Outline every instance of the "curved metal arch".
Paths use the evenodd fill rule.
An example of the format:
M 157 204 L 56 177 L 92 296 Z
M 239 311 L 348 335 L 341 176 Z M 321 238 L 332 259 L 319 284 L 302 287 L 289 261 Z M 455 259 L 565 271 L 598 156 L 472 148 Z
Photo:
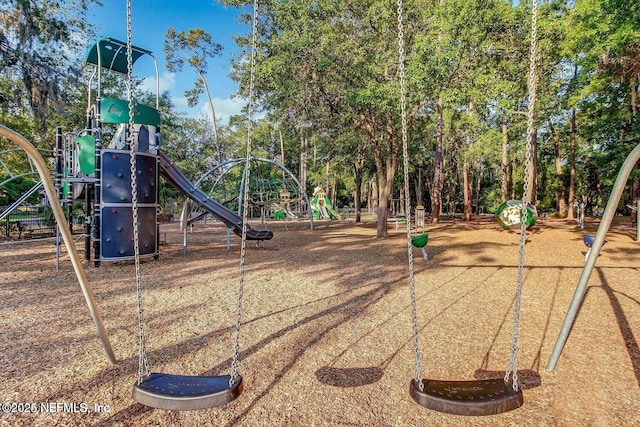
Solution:
M 12 141 L 25 151 L 34 164 L 38 172 L 50 202 L 53 213 L 57 222 L 84 297 L 90 312 L 91 317 L 97 330 L 98 335 L 109 360 L 112 364 L 116 362 L 116 358 L 109 340 L 108 332 L 104 325 L 101 314 L 82 263 L 79 256 L 70 230 L 66 224 L 66 219 L 59 200 L 45 161 L 34 146 L 25 138 L 16 132 L 0 124 L 0 136 L 4 137 Z
M 229 159 L 222 162 L 212 168 L 203 174 L 203 176 L 198 179 L 194 184 L 197 187 L 199 187 L 201 182 L 209 176 L 213 174 L 217 170 L 230 165 L 216 180 L 213 184 L 213 187 L 215 187 L 229 171 L 233 168 L 246 161 L 246 159 Z
M 1 187 L 9 183 L 14 180 L 30 176 L 34 176 L 39 178 L 39 175 L 37 171 L 32 171 L 24 173 L 10 176 L 9 178 L 1 182 L 0 183 L 0 187 Z
M 273 160 L 269 159 L 252 156 L 251 161 L 256 163 L 261 162 L 267 163 L 280 169 L 286 173 L 295 183 L 298 187 L 301 194 L 309 207 L 308 214 L 310 221 L 310 227 L 312 231 L 314 228 L 313 216 L 310 208 L 311 206 L 307 193 L 293 173 L 283 165 Z M 213 184 L 214 187 L 231 169 L 241 164 L 246 163 L 246 158 L 235 158 L 226 160 L 216 165 L 205 173 L 194 184 L 197 188 L 203 180 L 216 171 L 224 167 L 229 166 L 227 170 L 222 173 Z M 243 171 L 242 186 L 244 185 L 244 178 L 246 175 Z M 240 200 L 242 194 L 242 187 L 240 190 Z M 241 199 L 239 205 L 242 206 Z

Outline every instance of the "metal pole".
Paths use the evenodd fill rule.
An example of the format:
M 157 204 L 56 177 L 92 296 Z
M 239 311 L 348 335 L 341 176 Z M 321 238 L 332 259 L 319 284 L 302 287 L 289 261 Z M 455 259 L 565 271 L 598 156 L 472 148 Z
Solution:
M 185 201 L 181 215 L 180 226 L 183 232 L 183 248 L 182 250 L 184 255 L 188 255 L 187 238 L 187 229 L 189 225 L 189 218 L 191 214 L 191 199 L 187 198 Z
M 56 129 L 56 152 L 55 186 L 59 199 L 63 196 L 62 186 L 63 166 L 63 140 L 62 127 L 58 126 Z M 61 253 L 60 249 L 61 243 L 60 227 L 56 223 L 56 270 L 58 270 L 60 265 L 60 259 Z
M 94 183 L 94 198 L 93 221 L 93 238 L 94 260 L 94 266 L 99 268 L 101 257 L 101 199 L 102 177 L 102 141 L 103 135 L 101 117 L 101 100 L 99 96 L 100 86 L 98 86 L 98 97 L 96 101 L 96 114 L 95 123 L 96 127 L 93 132 L 95 139 L 95 160 Z M 98 85 L 100 85 L 100 81 L 98 77 Z
M 91 257 L 91 232 L 92 234 L 91 225 L 91 198 L 90 191 L 92 187 L 89 183 L 86 183 L 84 190 L 85 191 L 84 212 L 85 216 L 84 221 L 84 234 L 85 256 L 85 260 L 90 261 Z
M 65 226 L 65 217 L 47 167 L 44 161 L 36 148 L 20 134 L 0 124 L 0 136 L 8 138 L 22 148 L 34 162 L 37 168 L 51 206 L 53 212 L 65 243 L 83 294 L 89 309 L 92 318 L 96 326 L 99 337 L 110 362 L 115 364 L 116 358 L 110 343 L 107 331 L 103 323 L 102 318 L 84 269 L 76 248 L 69 228 Z
M 580 201 L 579 206 L 579 221 L 580 229 L 584 229 L 585 206 L 585 205 L 584 201 Z
M 550 372 L 554 370 L 568 337 L 585 295 L 588 282 L 608 230 L 613 219 L 627 181 L 635 165 L 640 158 L 640 144 L 638 144 L 627 157 L 620 169 L 615 182 L 604 213 L 581 275 L 571 303 L 567 313 L 560 333 L 557 340 L 548 364 L 547 368 Z

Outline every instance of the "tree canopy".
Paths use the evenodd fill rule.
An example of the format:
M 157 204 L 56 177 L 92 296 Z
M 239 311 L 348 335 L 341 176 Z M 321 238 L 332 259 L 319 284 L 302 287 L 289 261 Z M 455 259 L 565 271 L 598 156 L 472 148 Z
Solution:
M 283 160 L 298 176 L 309 193 L 321 185 L 337 204 L 371 208 L 378 218 L 378 237 L 385 237 L 388 214 L 402 215 L 404 197 L 426 206 L 434 222 L 461 209 L 467 219 L 474 213 L 493 211 L 503 200 L 522 196 L 526 132 L 528 54 L 532 3 L 501 0 L 404 1 L 406 67 L 411 194 L 406 195 L 400 183 L 399 159 L 401 144 L 398 61 L 397 3 L 390 0 L 270 0 L 260 2 L 255 93 L 259 111 L 255 142 L 257 151 Z M 638 140 L 638 94 L 640 66 L 640 3 L 621 0 L 549 0 L 539 4 L 535 129 L 534 201 L 540 210 L 573 215 L 573 201 L 585 199 L 593 213 L 602 208 L 619 165 Z M 82 126 L 84 77 L 79 73 L 83 40 L 92 37 L 92 27 L 82 19 L 91 1 L 5 1 L 0 11 L 0 101 L 1 121 L 51 147 L 53 125 Z M 172 136 L 167 148 L 191 175 L 242 151 L 246 117 L 237 116 L 226 124 L 218 124 L 212 108 L 213 136 L 204 122 L 179 115 L 167 97 L 162 103 L 163 132 Z M 164 29 L 169 69 L 179 72 L 187 63 L 198 75 L 188 98 L 195 106 L 206 86 L 207 59 L 217 56 L 223 47 L 204 28 L 176 29 Z M 248 96 L 251 17 L 246 14 L 236 36 L 239 48 L 232 56 L 232 76 L 239 84 L 238 96 Z M 635 177 L 623 204 L 635 203 L 640 184 Z M 228 6 L 246 7 L 247 0 L 224 0 Z M 206 145 L 206 138 L 215 139 L 216 145 Z M 193 149 L 205 156 L 193 158 Z

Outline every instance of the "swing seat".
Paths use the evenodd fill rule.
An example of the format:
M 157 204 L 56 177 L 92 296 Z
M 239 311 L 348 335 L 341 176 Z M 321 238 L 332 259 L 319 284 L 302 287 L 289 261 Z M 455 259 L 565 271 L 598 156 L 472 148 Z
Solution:
M 195 410 L 221 406 L 234 400 L 243 392 L 243 380 L 239 375 L 237 381 L 231 386 L 229 385 L 230 375 L 220 376 L 190 376 L 159 373 L 152 373 L 139 384 L 135 384 L 133 390 L 133 399 L 137 402 L 150 407 L 169 410 Z
M 510 385 L 504 383 L 503 379 L 495 379 L 460 381 L 444 381 L 423 379 L 424 390 L 421 392 L 415 379 L 410 383 L 410 395 L 418 404 L 432 410 L 451 414 L 471 416 L 494 415 L 516 409 L 524 404 L 522 390 L 514 391 Z
M 418 248 L 422 248 L 426 246 L 428 242 L 428 234 L 421 234 L 415 236 L 411 238 L 411 241 L 412 245 Z

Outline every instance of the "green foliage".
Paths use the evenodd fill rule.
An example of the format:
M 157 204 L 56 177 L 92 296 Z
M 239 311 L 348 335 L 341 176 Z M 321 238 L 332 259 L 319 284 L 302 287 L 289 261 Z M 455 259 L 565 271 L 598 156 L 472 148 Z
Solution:
M 260 2 L 256 81 L 257 109 L 265 114 L 253 124 L 253 155 L 279 159 L 282 142 L 285 165 L 295 173 L 307 169 L 307 191 L 327 183 L 335 189 L 338 204 L 349 204 L 358 180 L 377 180 L 378 189 L 389 188 L 396 199 L 403 181 L 399 155 L 401 146 L 396 3 L 390 0 L 300 1 L 287 0 Z M 487 212 L 501 204 L 501 178 L 508 177 L 509 193 L 519 197 L 522 188 L 527 102 L 527 76 L 529 56 L 530 2 L 508 2 L 501 0 L 405 1 L 404 40 L 406 57 L 409 169 L 411 183 L 416 183 L 419 171 L 423 171 L 423 200 L 435 191 L 437 102 L 443 102 L 442 177 L 444 199 L 461 201 L 463 174 L 480 185 L 479 200 Z M 576 196 L 587 195 L 603 204 L 621 163 L 640 136 L 638 93 L 640 64 L 640 2 L 624 0 L 580 0 L 573 2 L 553 0 L 539 3 L 538 99 L 536 109 L 539 208 L 553 209 L 557 193 L 569 186 L 570 110 L 576 108 L 577 172 Z M 80 71 L 84 41 L 93 38 L 91 27 L 83 20 L 90 1 L 10 1 L 0 7 L 0 122 L 16 130 L 43 148 L 52 148 L 54 126 L 59 125 L 70 131 L 83 127 L 87 77 Z M 247 117 L 239 116 L 218 131 L 206 120 L 191 119 L 176 113 L 168 94 L 161 94 L 163 149 L 193 181 L 216 164 L 220 153 L 223 158 L 243 157 L 246 145 Z M 203 29 L 171 30 L 167 30 L 165 50 L 170 71 L 182 71 L 186 64 L 199 75 L 187 96 L 193 106 L 206 88 L 207 60 L 220 54 L 222 47 Z M 248 95 L 250 33 L 238 34 L 239 51 L 233 57 L 232 76 L 240 83 L 239 96 Z M 105 96 L 124 97 L 123 83 L 106 76 L 101 87 Z M 4 201 L 25 190 L 16 183 L 2 188 Z M 28 165 L 22 160 L 10 159 L 10 170 L 25 171 Z M 501 170 L 503 137 L 507 136 L 507 170 Z M 153 94 L 136 92 L 139 102 L 154 104 Z M 177 196 L 164 187 L 161 202 L 168 203 Z M 239 182 L 239 170 L 228 175 L 230 183 Z M 560 153 L 553 152 L 552 136 L 558 137 Z M 245 7 L 246 1 L 226 0 L 226 4 Z M 0 151 L 13 147 L 6 140 L 0 140 Z M 267 178 L 273 173 L 265 167 L 259 171 Z M 556 156 L 562 173 L 555 171 Z
M 172 126 L 163 126 L 163 150 L 190 180 L 196 180 L 200 175 L 213 166 L 216 162 L 215 148 L 211 143 L 211 127 L 208 121 L 203 119 L 195 119 L 176 116 L 172 118 Z
M 66 106 L 74 92 L 69 90 L 77 82 L 81 65 L 76 55 L 82 51 L 84 40 L 93 38 L 92 29 L 84 18 L 90 4 L 97 1 L 49 0 L 27 1 L 12 0 L 4 3 L 0 9 L 0 78 L 6 79 L 12 82 L 15 89 L 13 93 L 4 92 L 0 98 L 0 104 L 5 104 L 4 108 L 18 110 L 28 106 L 33 116 L 39 136 L 44 139 L 48 131 L 48 122 L 52 117 L 51 112 L 62 115 L 67 113 Z
M 197 105 L 199 98 L 205 89 L 204 75 L 206 74 L 209 59 L 220 55 L 222 50 L 222 45 L 213 41 L 212 36 L 202 29 L 189 29 L 187 32 L 183 31 L 177 31 L 172 27 L 167 30 L 164 48 L 166 55 L 168 71 L 179 72 L 183 70 L 185 63 L 195 70 L 199 78 L 196 81 L 193 88 L 185 92 L 190 107 Z
M 1 187 L 0 188 L 0 206 L 8 206 L 16 201 L 34 186 L 36 182 L 27 178 L 21 177 L 17 177 L 8 182 Z M 39 202 L 40 198 L 39 194 L 37 192 L 24 202 L 34 204 Z M 6 181 L 9 177 L 4 175 L 0 175 L 0 182 Z

